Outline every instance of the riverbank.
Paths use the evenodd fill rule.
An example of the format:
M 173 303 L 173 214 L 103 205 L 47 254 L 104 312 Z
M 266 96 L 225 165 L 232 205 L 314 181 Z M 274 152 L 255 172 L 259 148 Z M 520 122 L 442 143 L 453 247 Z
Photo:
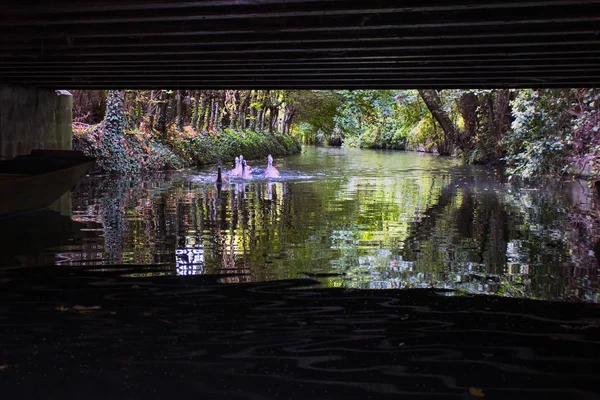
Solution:
M 299 153 L 301 149 L 300 143 L 290 136 L 277 133 L 246 131 L 239 132 L 226 129 L 222 132 L 208 133 L 195 131 L 188 127 L 181 131 L 170 132 L 168 138 L 163 138 L 153 132 L 130 131 L 119 137 L 120 142 L 117 147 L 103 139 L 102 125 L 73 124 L 73 149 L 82 151 L 87 155 L 98 158 L 94 173 L 133 173 L 179 169 L 187 167 L 201 166 L 218 162 L 231 163 L 236 155 L 243 154 L 247 160 L 264 158 L 269 154 L 279 156 Z
M 487 296 L 454 296 L 447 290 L 362 290 L 320 289 L 317 282 L 309 279 L 247 284 L 221 284 L 236 281 L 240 275 L 202 276 L 147 276 L 148 266 L 103 266 L 103 270 L 53 267 L 1 270 L 2 291 L 5 299 L 0 308 L 4 316 L 0 337 L 4 346 L 0 362 L 4 394 L 9 398 L 27 399 L 40 397 L 87 398 L 164 398 L 176 393 L 183 397 L 288 399 L 337 398 L 445 398 L 532 399 L 595 398 L 599 393 L 600 368 L 595 356 L 600 350 L 599 305 L 538 301 Z

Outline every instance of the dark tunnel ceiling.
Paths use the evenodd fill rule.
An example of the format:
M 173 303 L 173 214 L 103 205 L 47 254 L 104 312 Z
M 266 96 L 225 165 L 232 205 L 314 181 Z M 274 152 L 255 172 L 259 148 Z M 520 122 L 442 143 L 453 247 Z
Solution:
M 301 0 L 175 1 L 141 0 L 63 0 L 41 1 L 23 0 L 0 6 L 0 82 L 54 88 L 88 89 L 99 88 L 196 88 L 200 89 L 243 88 L 399 88 L 571 87 L 597 86 L 600 81 L 600 0 L 548 0 L 544 1 L 492 0 L 321 1 Z

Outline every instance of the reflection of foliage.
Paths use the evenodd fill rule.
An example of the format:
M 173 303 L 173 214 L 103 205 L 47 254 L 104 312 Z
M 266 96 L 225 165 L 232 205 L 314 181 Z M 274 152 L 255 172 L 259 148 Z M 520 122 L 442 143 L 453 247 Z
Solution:
M 102 225 L 105 236 L 90 237 L 82 254 L 113 263 L 168 263 L 174 267 L 172 273 L 216 273 L 229 275 L 228 281 L 284 279 L 317 273 L 345 274 L 324 280 L 330 286 L 373 287 L 446 287 L 468 292 L 543 298 L 578 297 L 591 300 L 597 291 L 591 278 L 596 268 L 596 259 L 588 254 L 598 236 L 597 217 L 592 211 L 573 207 L 584 202 L 584 198 L 570 202 L 559 195 L 557 189 L 535 190 L 515 185 L 504 186 L 484 170 L 455 168 L 457 162 L 423 155 L 405 154 L 394 158 L 385 153 L 348 149 L 357 164 L 344 164 L 344 169 L 369 164 L 375 171 L 361 174 L 351 171 L 341 177 L 313 182 L 257 182 L 230 185 L 219 191 L 215 186 L 189 181 L 187 173 L 149 177 L 145 180 L 92 178 L 81 182 L 74 197 L 75 218 L 82 222 L 93 221 Z M 329 153 L 325 149 L 306 153 L 301 160 L 332 166 L 339 162 L 339 150 Z M 395 171 L 404 171 L 402 178 L 380 175 L 382 165 Z

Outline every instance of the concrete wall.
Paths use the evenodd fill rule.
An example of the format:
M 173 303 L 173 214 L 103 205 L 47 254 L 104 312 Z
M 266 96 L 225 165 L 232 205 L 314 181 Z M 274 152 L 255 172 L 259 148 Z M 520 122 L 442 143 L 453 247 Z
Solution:
M 0 85 L 0 158 L 12 157 L 22 154 L 27 154 L 33 149 L 54 149 L 67 150 L 72 148 L 72 95 L 66 91 L 4 85 Z

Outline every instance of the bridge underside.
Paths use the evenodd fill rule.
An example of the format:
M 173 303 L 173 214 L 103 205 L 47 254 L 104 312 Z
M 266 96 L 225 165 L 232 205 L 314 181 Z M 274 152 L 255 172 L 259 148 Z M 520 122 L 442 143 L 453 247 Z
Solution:
M 242 89 L 277 88 L 475 88 L 498 87 L 591 87 L 600 84 L 600 0 L 388 0 L 328 0 L 227 0 L 221 1 L 161 0 L 56 0 L 44 2 L 24 0 L 0 8 L 0 83 L 51 88 L 89 89 L 130 88 Z

